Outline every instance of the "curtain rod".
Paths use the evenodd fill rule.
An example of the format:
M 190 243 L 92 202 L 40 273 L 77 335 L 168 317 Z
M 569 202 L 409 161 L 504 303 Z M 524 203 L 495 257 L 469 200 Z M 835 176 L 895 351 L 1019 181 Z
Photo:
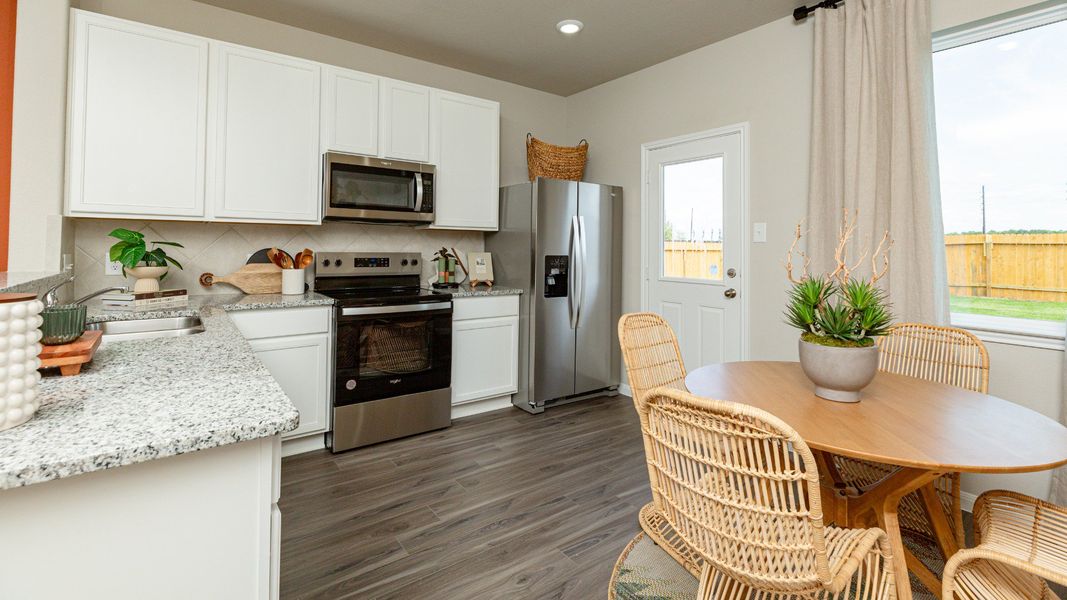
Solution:
M 803 6 L 796 8 L 793 12 L 794 21 L 802 21 L 806 19 L 808 15 L 820 8 L 827 8 L 836 9 L 843 0 L 824 0 L 809 7 L 807 6 Z

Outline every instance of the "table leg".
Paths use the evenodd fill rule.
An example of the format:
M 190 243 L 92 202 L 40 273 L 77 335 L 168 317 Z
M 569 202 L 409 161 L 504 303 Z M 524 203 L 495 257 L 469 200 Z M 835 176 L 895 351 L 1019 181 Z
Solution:
M 878 525 L 886 532 L 894 557 L 894 566 L 898 600 L 912 600 L 908 569 L 916 571 L 921 581 L 926 585 L 934 584 L 937 578 L 931 574 L 927 576 L 926 569 L 913 556 L 909 558 L 910 553 L 904 545 L 898 516 L 899 504 L 902 498 L 913 491 L 935 480 L 941 473 L 912 468 L 905 468 L 900 470 L 865 492 L 849 505 L 849 522 L 861 521 L 863 513 L 873 511 Z M 940 597 L 940 585 L 931 590 Z
M 946 516 L 934 483 L 930 483 L 922 487 L 920 491 L 934 534 L 946 561 L 959 550 L 954 530 Z

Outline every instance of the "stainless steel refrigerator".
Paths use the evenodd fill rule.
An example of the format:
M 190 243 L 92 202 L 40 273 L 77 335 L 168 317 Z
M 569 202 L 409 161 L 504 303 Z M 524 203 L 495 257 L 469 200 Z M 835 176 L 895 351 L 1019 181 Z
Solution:
M 615 328 L 621 312 L 622 188 L 614 186 L 539 178 L 535 181 L 501 188 L 500 231 L 486 235 L 484 248 L 492 254 L 494 278 L 497 285 L 522 288 L 519 342 L 519 390 L 513 397 L 513 404 L 532 413 L 544 412 L 545 406 L 616 391 L 620 381 L 620 351 Z

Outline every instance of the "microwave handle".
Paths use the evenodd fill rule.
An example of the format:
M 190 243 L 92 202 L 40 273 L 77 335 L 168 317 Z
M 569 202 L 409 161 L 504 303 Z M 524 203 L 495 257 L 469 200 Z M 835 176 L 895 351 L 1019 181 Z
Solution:
M 422 173 L 415 173 L 415 197 L 414 212 L 421 212 L 424 196 Z

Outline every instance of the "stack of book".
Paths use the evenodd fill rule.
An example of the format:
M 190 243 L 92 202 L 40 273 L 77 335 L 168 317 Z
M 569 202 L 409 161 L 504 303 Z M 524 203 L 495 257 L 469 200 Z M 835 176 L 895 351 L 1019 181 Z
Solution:
M 188 294 L 186 289 L 171 289 L 154 292 L 127 292 L 107 293 L 100 296 L 102 307 L 107 310 L 156 309 L 182 307 L 188 305 Z

